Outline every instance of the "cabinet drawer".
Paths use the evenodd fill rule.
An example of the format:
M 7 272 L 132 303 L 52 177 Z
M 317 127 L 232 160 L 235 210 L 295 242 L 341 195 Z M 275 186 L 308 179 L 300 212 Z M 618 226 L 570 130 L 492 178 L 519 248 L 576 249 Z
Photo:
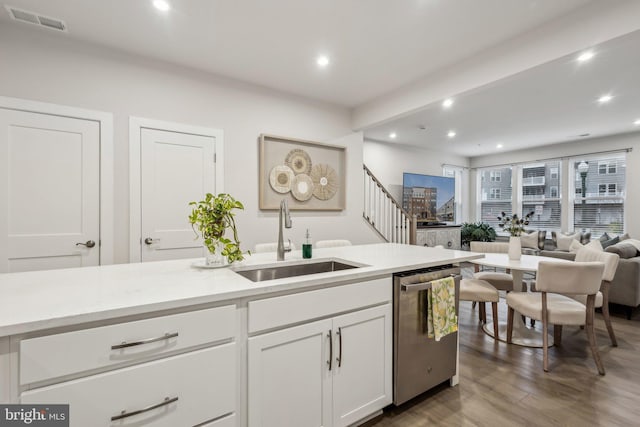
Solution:
M 229 343 L 220 346 L 196 351 L 88 377 L 25 392 L 21 395 L 21 402 L 29 404 L 70 404 L 70 427 L 113 427 L 117 426 L 158 427 L 194 426 L 236 411 L 236 343 Z M 177 397 L 176 401 L 113 422 L 112 417 L 154 406 Z
M 23 340 L 20 344 L 20 384 L 27 384 L 61 376 L 134 361 L 164 353 L 231 338 L 236 334 L 236 318 L 235 305 L 221 307 L 142 320 L 70 332 Z M 112 347 L 122 346 L 123 342 L 135 345 L 112 349 Z
M 249 302 L 248 309 L 249 314 L 248 325 L 249 334 L 252 333 L 310 320 L 360 308 L 384 303 L 392 300 L 392 282 L 390 277 L 380 279 L 295 294 Z

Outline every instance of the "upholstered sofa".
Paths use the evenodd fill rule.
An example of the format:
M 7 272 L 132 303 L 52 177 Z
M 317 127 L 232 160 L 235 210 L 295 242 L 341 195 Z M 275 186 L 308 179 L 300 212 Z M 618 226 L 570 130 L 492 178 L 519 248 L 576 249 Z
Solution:
M 632 256 L 627 258 L 623 257 L 630 255 L 617 252 L 619 245 L 623 245 L 624 241 L 619 244 L 613 245 L 606 251 L 617 253 L 621 256 L 614 278 L 611 283 L 609 298 L 609 302 L 626 306 L 627 310 L 627 317 L 630 318 L 634 309 L 640 306 L 640 256 Z M 575 253 L 556 250 L 542 250 L 539 255 L 560 258 L 571 260 L 575 260 Z

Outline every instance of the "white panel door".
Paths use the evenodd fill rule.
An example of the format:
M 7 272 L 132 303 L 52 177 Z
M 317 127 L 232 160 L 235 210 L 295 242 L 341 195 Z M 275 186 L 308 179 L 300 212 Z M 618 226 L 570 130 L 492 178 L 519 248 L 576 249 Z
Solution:
M 0 221 L 0 272 L 11 272 L 99 265 L 99 217 L 100 131 L 98 122 L 94 121 L 6 109 L 0 109 Z
M 331 372 L 328 367 L 331 320 L 328 319 L 249 338 L 248 343 L 248 423 L 249 427 L 323 427 L 331 426 Z
M 336 341 L 334 345 L 333 404 L 333 427 L 347 426 L 392 403 L 392 313 L 391 304 L 384 305 L 340 316 L 333 319 L 333 328 Z
M 188 220 L 191 209 L 189 202 L 202 200 L 207 192 L 215 193 L 215 137 L 206 136 L 152 129 L 141 128 L 141 258 L 142 262 L 172 259 L 204 257 L 202 240 L 197 238 Z

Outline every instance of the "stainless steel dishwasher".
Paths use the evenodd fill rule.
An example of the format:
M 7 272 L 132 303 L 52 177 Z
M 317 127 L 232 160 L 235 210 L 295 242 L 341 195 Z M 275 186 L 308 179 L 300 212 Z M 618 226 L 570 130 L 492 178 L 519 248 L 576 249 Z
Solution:
M 393 300 L 394 304 L 394 404 L 399 405 L 454 376 L 456 372 L 457 348 L 457 332 L 447 335 L 437 342 L 432 338 L 427 338 L 427 290 L 431 285 L 431 281 L 450 276 L 455 278 L 456 312 L 458 312 L 459 298 L 460 269 L 451 265 L 394 274 Z

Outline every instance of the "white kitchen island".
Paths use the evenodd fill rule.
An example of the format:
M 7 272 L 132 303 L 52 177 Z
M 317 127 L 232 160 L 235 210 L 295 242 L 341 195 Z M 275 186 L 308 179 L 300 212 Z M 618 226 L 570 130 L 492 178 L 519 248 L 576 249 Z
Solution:
M 276 263 L 274 253 L 253 254 L 236 267 L 217 269 L 193 268 L 194 259 L 0 275 L 0 403 L 72 403 L 71 425 L 117 425 L 174 426 L 178 425 L 243 426 L 296 425 L 349 425 L 377 411 L 391 402 L 391 277 L 393 273 L 471 260 L 483 256 L 469 252 L 393 244 L 375 244 L 314 250 L 312 262 L 322 259 L 343 260 L 360 268 L 257 282 L 241 277 L 234 269 L 302 262 L 300 252 L 289 254 L 284 262 Z M 358 389 L 360 378 L 368 378 L 368 382 Z

